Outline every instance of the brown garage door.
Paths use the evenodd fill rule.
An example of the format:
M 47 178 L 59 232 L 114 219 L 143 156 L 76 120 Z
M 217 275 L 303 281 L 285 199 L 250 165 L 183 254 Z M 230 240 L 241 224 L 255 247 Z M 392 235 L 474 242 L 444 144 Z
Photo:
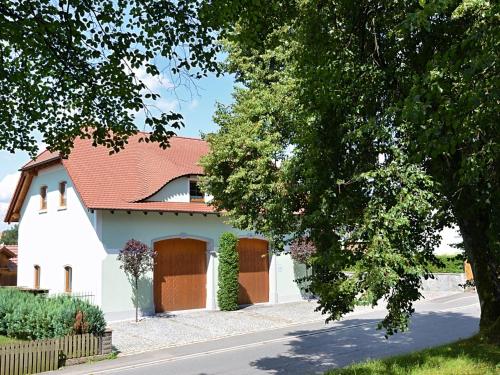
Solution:
M 207 267 L 206 252 L 206 242 L 190 239 L 170 239 L 161 241 L 155 243 L 155 249 L 157 253 L 154 270 L 154 292 L 155 308 L 156 312 L 173 311 L 200 308 L 206 307 L 206 271 Z
M 239 304 L 251 304 L 269 301 L 269 269 L 268 246 L 268 242 L 263 240 L 253 239 L 241 239 L 238 241 L 239 263 L 240 268 L 239 279 L 240 288 L 239 293 Z

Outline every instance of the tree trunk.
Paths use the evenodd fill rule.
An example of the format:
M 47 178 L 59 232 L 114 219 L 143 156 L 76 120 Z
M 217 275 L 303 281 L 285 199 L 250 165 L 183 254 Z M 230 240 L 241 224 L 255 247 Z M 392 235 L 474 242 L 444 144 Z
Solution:
M 460 229 L 463 240 L 465 251 L 471 264 L 481 309 L 480 328 L 483 331 L 499 326 L 500 318 L 500 255 L 493 242 L 488 239 L 488 221 L 486 216 L 478 215 L 472 218 L 469 211 L 466 219 L 462 217 L 458 219 Z
M 135 278 L 135 321 L 138 322 L 138 287 L 138 278 Z

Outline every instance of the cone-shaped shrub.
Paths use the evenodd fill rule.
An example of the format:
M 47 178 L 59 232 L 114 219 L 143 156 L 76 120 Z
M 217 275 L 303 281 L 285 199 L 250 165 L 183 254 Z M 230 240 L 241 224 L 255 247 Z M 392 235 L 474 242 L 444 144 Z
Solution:
M 219 288 L 217 294 L 219 308 L 224 311 L 230 311 L 238 309 L 238 302 L 239 284 L 238 280 L 239 272 L 239 255 L 237 249 L 237 245 L 238 239 L 234 234 L 227 232 L 221 235 L 219 242 L 219 251 L 218 282 Z

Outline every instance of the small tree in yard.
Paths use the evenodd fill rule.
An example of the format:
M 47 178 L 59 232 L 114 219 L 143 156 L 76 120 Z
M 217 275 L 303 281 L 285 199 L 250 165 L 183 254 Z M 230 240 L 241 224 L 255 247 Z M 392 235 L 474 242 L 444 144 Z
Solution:
M 137 240 L 131 239 L 126 243 L 124 248 L 120 252 L 117 259 L 123 264 L 119 265 L 132 280 L 136 297 L 134 300 L 134 304 L 136 311 L 136 323 L 138 320 L 138 284 L 140 277 L 153 269 L 155 253 L 155 251 L 151 249 L 145 244 Z
M 290 248 L 290 252 L 292 259 L 296 261 L 310 266 L 310 262 L 311 258 L 317 251 L 315 246 L 313 242 L 307 237 L 303 237 L 295 240 L 291 243 Z
M 224 311 L 232 311 L 238 309 L 238 302 L 239 284 L 238 280 L 239 270 L 239 255 L 237 249 L 237 238 L 233 233 L 226 232 L 221 235 L 219 242 L 219 263 L 218 272 L 219 288 L 217 294 L 219 308 Z

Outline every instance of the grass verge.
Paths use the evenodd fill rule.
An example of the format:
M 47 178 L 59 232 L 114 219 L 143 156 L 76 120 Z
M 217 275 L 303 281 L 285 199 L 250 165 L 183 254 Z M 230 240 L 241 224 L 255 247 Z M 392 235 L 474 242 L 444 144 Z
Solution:
M 326 372 L 327 375 L 431 375 L 500 375 L 500 345 L 489 343 L 478 335 L 472 338 L 445 345 L 408 354 L 379 360 L 373 360 Z

